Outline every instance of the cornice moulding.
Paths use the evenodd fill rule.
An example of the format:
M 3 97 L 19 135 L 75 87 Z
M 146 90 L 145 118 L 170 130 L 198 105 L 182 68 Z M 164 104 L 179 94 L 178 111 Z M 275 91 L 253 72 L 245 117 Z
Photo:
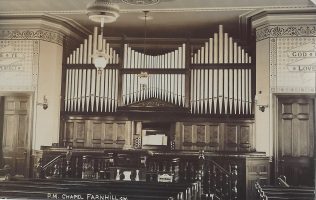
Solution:
M 72 21 L 70 20 L 58 17 L 47 15 L 30 15 L 22 18 L 22 15 L 6 16 L 4 16 L 0 15 L 0 30 L 7 29 L 47 29 L 55 31 L 67 37 L 73 37 L 74 39 L 81 40 L 87 36 L 90 32 L 84 27 L 78 24 L 70 22 Z
M 292 13 L 294 14 L 286 13 L 270 13 L 263 11 L 263 13 L 259 13 L 255 16 L 253 17 L 252 22 L 252 28 L 255 29 L 263 26 L 270 25 L 285 25 L 283 24 L 290 25 L 311 24 L 316 24 L 316 9 L 314 13 Z

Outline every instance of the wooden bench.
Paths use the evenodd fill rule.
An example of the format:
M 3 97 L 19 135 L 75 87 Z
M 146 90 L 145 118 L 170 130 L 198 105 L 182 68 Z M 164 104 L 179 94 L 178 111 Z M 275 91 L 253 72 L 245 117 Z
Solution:
M 142 182 L 104 181 L 63 180 L 57 179 L 59 180 L 28 180 L 6 181 L 0 182 L 0 197 L 13 198 L 24 197 L 40 199 L 56 196 L 62 198 L 62 195 L 66 196 L 77 195 L 84 199 L 88 199 L 88 193 L 90 196 L 97 195 L 114 195 L 117 197 L 125 197 L 130 200 L 133 199 L 162 199 L 173 199 L 194 200 L 198 199 L 198 189 L 197 184 L 179 183 L 150 183 Z
M 291 186 L 287 187 L 275 186 L 261 186 L 257 183 L 256 182 L 255 186 L 258 193 L 258 196 L 257 196 L 259 200 L 310 200 L 314 200 L 315 198 L 315 192 L 314 188 L 310 187 L 295 187 Z

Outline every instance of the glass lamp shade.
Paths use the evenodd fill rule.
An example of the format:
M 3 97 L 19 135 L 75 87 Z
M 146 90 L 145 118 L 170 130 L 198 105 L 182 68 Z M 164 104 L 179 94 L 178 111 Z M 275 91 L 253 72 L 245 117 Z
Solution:
M 97 56 L 99 57 L 95 57 L 94 60 L 94 64 L 97 69 L 104 69 L 108 63 L 108 61 L 105 57 L 101 56 Z
M 148 83 L 148 77 L 140 77 L 139 80 L 139 84 L 142 85 L 147 85 Z

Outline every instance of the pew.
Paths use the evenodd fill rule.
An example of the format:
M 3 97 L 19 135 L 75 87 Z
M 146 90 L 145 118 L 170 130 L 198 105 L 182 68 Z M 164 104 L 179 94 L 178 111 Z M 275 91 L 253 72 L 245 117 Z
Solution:
M 301 187 L 303 186 L 298 187 L 288 186 L 289 187 L 279 186 L 269 186 L 271 185 L 265 186 L 261 186 L 258 182 L 254 185 L 257 191 L 257 199 L 260 200 L 299 200 L 314 200 L 315 198 L 315 191 L 313 187 Z
M 198 199 L 198 188 L 196 183 L 191 184 L 189 183 L 160 183 L 132 182 L 123 181 L 85 180 L 69 180 L 53 179 L 49 180 L 17 180 L 0 182 L 0 198 L 15 198 L 26 197 L 32 199 L 53 199 L 57 197 L 61 199 L 68 197 L 68 199 L 100 199 L 103 194 L 104 199 L 123 199 L 125 198 L 130 200 L 143 199 L 163 200 L 161 199 L 169 200 L 173 199 L 186 200 L 194 200 Z M 77 198 L 74 198 L 75 194 Z

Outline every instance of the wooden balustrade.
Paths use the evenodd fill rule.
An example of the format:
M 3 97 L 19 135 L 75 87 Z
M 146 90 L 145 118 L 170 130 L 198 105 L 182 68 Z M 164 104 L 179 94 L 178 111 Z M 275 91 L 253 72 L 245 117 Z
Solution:
M 237 168 L 236 164 L 231 166 L 231 170 L 230 172 L 225 169 L 212 160 L 206 160 L 205 165 L 205 174 L 203 184 L 204 182 L 204 192 L 208 197 L 212 196 L 216 196 L 221 199 L 237 199 L 238 192 L 237 191 Z
M 62 154 L 54 158 L 45 165 L 40 168 L 42 175 L 37 178 L 53 178 L 57 179 L 66 178 L 95 180 L 93 179 L 120 180 L 142 182 L 167 182 L 200 183 L 185 191 L 183 195 L 188 197 L 192 196 L 193 191 L 196 191 L 196 187 L 201 190 L 206 198 L 216 197 L 224 200 L 229 199 L 237 199 L 238 196 L 237 185 L 238 170 L 236 165 L 231 165 L 229 171 L 225 169 L 211 159 L 204 156 L 203 151 L 196 155 L 183 155 L 179 156 L 173 155 L 153 155 L 147 152 L 136 153 L 98 152 L 100 153 L 77 152 L 72 154 L 70 149 L 66 154 Z

